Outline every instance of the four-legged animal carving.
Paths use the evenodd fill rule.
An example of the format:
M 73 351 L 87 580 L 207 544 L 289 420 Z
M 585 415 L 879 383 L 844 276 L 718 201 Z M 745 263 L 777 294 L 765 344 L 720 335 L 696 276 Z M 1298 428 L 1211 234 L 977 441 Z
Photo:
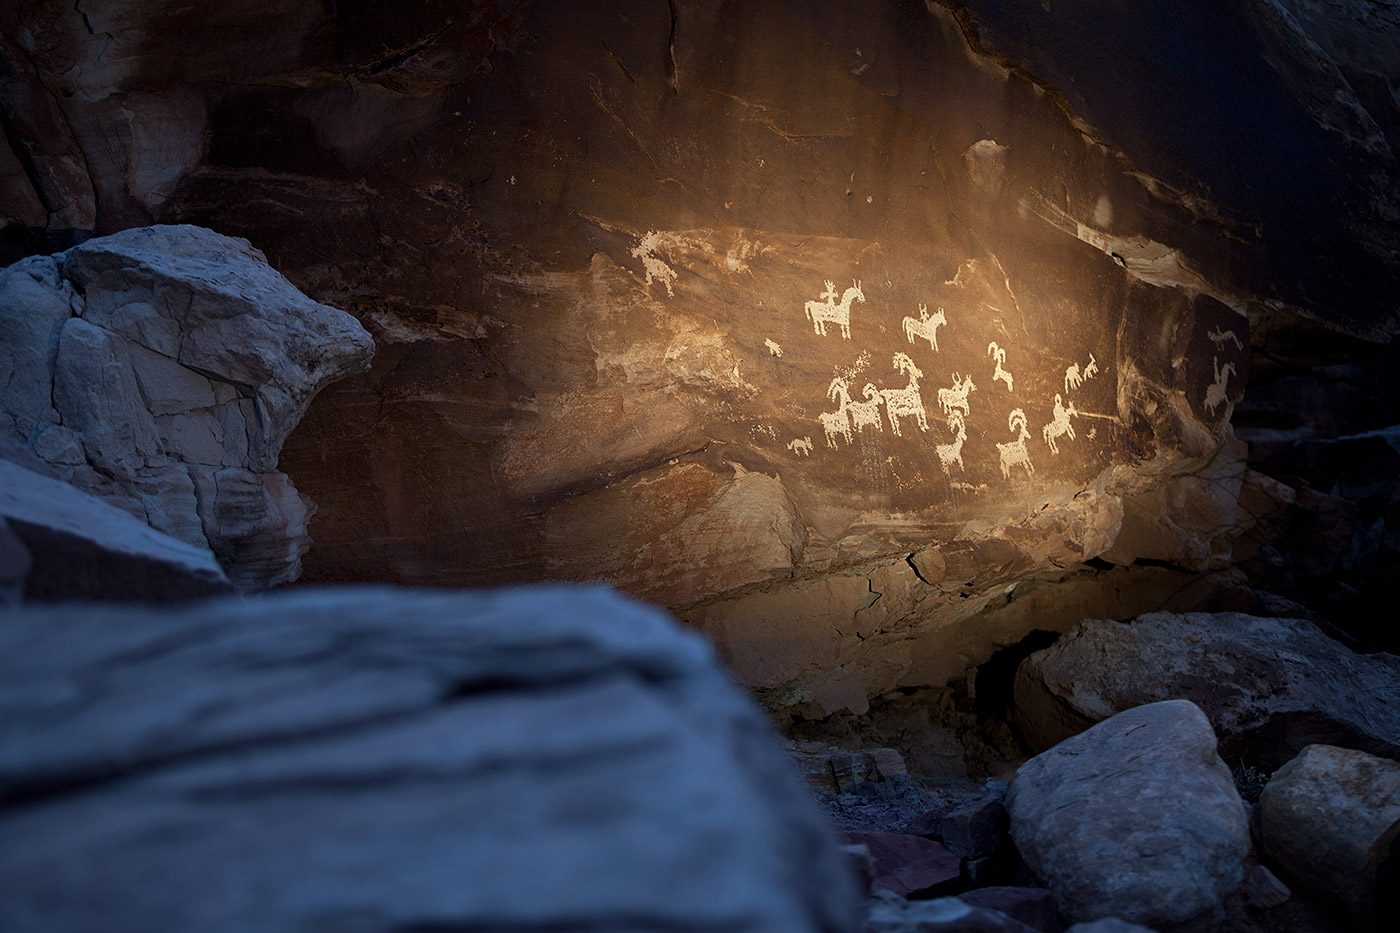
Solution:
M 883 401 L 882 396 L 873 384 L 868 383 L 864 386 L 863 393 L 865 398 L 864 402 L 851 401 L 847 404 L 853 426 L 858 434 L 867 427 L 872 427 L 878 431 L 882 431 L 882 423 L 879 408 Z
M 806 301 L 805 306 L 806 317 L 814 324 L 814 333 L 825 336 L 827 323 L 839 324 L 843 338 L 850 339 L 850 308 L 853 300 L 864 302 L 865 298 L 859 281 L 854 281 L 853 286 L 845 290 L 838 304 L 835 299 L 835 284 L 829 280 L 825 282 L 826 290 L 822 295 L 822 301 Z
M 897 436 L 901 436 L 899 416 L 914 416 L 921 431 L 928 431 L 928 425 L 919 389 L 918 380 L 923 374 L 915 365 L 910 357 L 903 353 L 895 353 L 892 364 L 908 377 L 908 383 L 906 387 L 898 389 L 886 389 L 881 391 L 892 432 Z
M 939 404 L 945 414 L 950 416 L 954 409 L 960 409 L 965 416 L 970 413 L 968 395 L 976 388 L 970 375 L 959 381 L 958 375 L 954 372 L 952 388 L 939 388 L 938 393 Z
M 1005 382 L 1008 391 L 1013 391 L 1013 376 L 1003 368 L 1006 358 L 1006 351 L 995 342 L 991 342 L 988 347 L 987 353 L 995 359 L 995 369 L 993 377 L 993 382 L 1000 380 Z
M 947 324 L 944 310 L 940 307 L 931 317 L 928 313 L 925 305 L 920 304 L 919 309 L 920 315 L 918 319 L 907 315 L 903 320 L 903 328 L 907 341 L 913 344 L 917 338 L 926 339 L 934 351 L 938 352 L 937 337 L 937 330 L 938 326 Z
M 1070 419 L 1079 415 L 1072 402 L 1066 409 L 1060 394 L 1056 394 L 1054 398 L 1054 416 L 1052 421 L 1043 427 L 1042 432 L 1043 438 L 1050 448 L 1053 454 L 1058 454 L 1059 450 L 1055 438 L 1066 435 L 1071 439 L 1075 439 L 1075 435 Z
M 1211 410 L 1212 414 L 1226 399 L 1226 388 L 1230 377 L 1236 370 L 1233 363 L 1228 363 L 1223 367 L 1219 366 L 1218 356 L 1213 361 L 1214 381 L 1207 389 L 1204 399 L 1205 406 Z
M 1012 466 L 1024 466 L 1028 475 L 1034 474 L 1034 469 L 1029 457 L 1026 442 L 1030 436 L 1027 427 L 1027 419 L 1022 409 L 1013 409 L 1008 418 L 1008 427 L 1014 433 L 1019 432 L 1017 437 L 1011 442 L 996 444 L 1000 454 L 1000 465 L 1004 478 L 1010 479 Z
M 810 436 L 806 436 L 801 438 L 795 438 L 787 444 L 787 448 L 796 455 L 803 456 L 810 456 L 813 447 Z
M 837 412 L 819 412 L 819 418 L 824 430 L 828 446 L 837 447 L 836 437 L 843 437 L 849 446 L 852 442 L 851 424 L 848 413 L 849 399 L 848 385 L 844 379 L 837 377 L 832 380 L 828 392 L 829 399 L 839 402 Z
M 954 411 L 949 415 L 948 422 L 949 426 L 955 433 L 955 440 L 948 444 L 936 445 L 935 450 L 945 475 L 950 475 L 952 463 L 956 463 L 960 468 L 964 468 L 962 456 L 962 449 L 967 436 L 964 418 L 960 411 Z

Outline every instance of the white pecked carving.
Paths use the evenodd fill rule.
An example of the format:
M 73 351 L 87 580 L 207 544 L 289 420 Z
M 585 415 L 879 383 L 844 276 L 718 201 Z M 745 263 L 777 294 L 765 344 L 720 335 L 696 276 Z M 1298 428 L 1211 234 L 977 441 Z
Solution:
M 783 355 L 783 351 L 780 345 L 771 339 L 765 339 L 765 346 L 768 350 L 771 356 L 777 358 L 781 358 Z
M 1215 345 L 1218 351 L 1223 349 L 1223 345 L 1227 340 L 1233 341 L 1237 349 L 1243 351 L 1243 345 L 1238 335 L 1232 330 L 1228 329 L 1222 328 L 1208 332 L 1207 336 Z
M 1005 382 L 1008 391 L 1013 391 L 1013 376 L 1003 368 L 1006 358 L 1006 351 L 995 342 L 990 342 L 987 352 L 995 359 L 995 369 L 993 377 L 993 382 L 1000 380 Z
M 796 455 L 801 456 L 810 456 L 813 447 L 810 436 L 806 436 L 801 438 L 795 438 L 787 444 L 787 448 Z
M 959 381 L 958 375 L 953 373 L 953 386 L 949 388 L 939 388 L 938 393 L 939 404 L 945 415 L 951 416 L 954 409 L 960 409 L 964 416 L 970 414 L 968 395 L 976 388 L 970 375 Z
M 885 389 L 879 393 L 883 398 L 892 431 L 896 436 L 901 436 L 899 417 L 914 416 L 921 431 L 928 431 L 928 425 L 919 389 L 918 380 L 923 374 L 915 365 L 910 357 L 903 353 L 896 353 L 891 363 L 908 377 L 908 383 L 906 387 L 898 389 Z
M 1212 414 L 1226 399 L 1226 390 L 1229 378 L 1236 370 L 1233 363 L 1227 363 L 1224 367 L 1220 367 L 1218 357 L 1213 358 L 1214 381 L 1207 389 L 1204 400 L 1205 406 L 1211 410 Z
M 646 285 L 650 286 L 654 280 L 660 280 L 665 286 L 669 297 L 674 297 L 673 284 L 678 274 L 655 253 L 660 247 L 661 234 L 656 231 L 650 231 L 641 238 L 637 246 L 631 250 L 631 255 L 641 260 L 644 268 Z
M 1012 441 L 1005 443 L 998 442 L 996 446 L 1000 453 L 1000 465 L 1004 478 L 1010 478 L 1011 470 L 1014 466 L 1024 466 L 1028 475 L 1034 474 L 1034 468 L 1030 460 L 1026 443 L 1030 435 L 1027 428 L 1027 419 L 1023 409 L 1013 409 L 1008 418 L 1008 428 L 1019 435 Z
M 950 475 L 952 463 L 956 463 L 960 469 L 964 467 L 962 456 L 962 449 L 967 436 L 964 418 L 961 412 L 955 410 L 949 416 L 948 421 L 949 427 L 956 433 L 953 443 L 937 445 L 935 449 L 945 475 Z
M 917 319 L 907 315 L 903 320 L 903 328 L 907 341 L 913 344 L 917 338 L 927 340 L 934 351 L 938 352 L 937 338 L 936 334 L 938 326 L 947 324 L 944 310 L 940 307 L 931 317 L 928 313 L 926 305 L 920 304 L 919 309 L 920 317 Z
M 1042 437 L 1050 447 L 1053 454 L 1058 454 L 1059 450 L 1056 442 L 1056 438 L 1067 435 L 1071 440 L 1076 438 L 1070 419 L 1080 414 L 1071 402 L 1066 409 L 1061 395 L 1057 393 L 1054 398 L 1054 411 L 1053 420 L 1042 428 Z
M 826 335 L 826 324 L 831 323 L 839 324 L 843 339 L 850 339 L 850 309 L 853 299 L 864 303 L 865 299 L 859 281 L 854 281 L 852 287 L 846 289 L 838 304 L 834 282 L 826 280 L 826 290 L 820 297 L 822 301 L 807 301 L 805 305 L 806 316 L 814 324 L 814 332 L 820 335 Z
M 836 376 L 831 382 L 828 392 L 828 398 L 839 403 L 837 412 L 823 412 L 819 414 L 819 420 L 823 427 L 828 446 L 837 447 L 836 436 L 843 436 L 848 446 L 852 443 L 852 436 L 848 408 L 850 400 L 848 385 L 845 379 Z
M 1064 380 L 1065 393 L 1067 393 L 1072 389 L 1077 389 L 1086 381 L 1097 375 L 1099 371 L 1095 358 L 1091 352 L 1089 361 L 1081 372 L 1079 365 L 1075 363 L 1066 369 Z
M 848 408 L 852 424 L 857 434 L 868 427 L 872 427 L 879 431 L 883 430 L 879 407 L 884 399 L 873 384 L 868 383 L 864 386 L 863 393 L 866 400 L 862 402 L 849 401 Z

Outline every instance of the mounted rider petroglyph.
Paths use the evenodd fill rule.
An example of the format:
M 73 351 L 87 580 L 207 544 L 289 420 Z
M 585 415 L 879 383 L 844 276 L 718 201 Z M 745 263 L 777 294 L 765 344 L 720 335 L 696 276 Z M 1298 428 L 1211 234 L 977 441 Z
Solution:
M 995 360 L 995 369 L 993 377 L 993 383 L 999 380 L 1005 382 L 1008 391 L 1013 391 L 1013 376 L 1003 368 L 1006 358 L 1006 351 L 995 342 L 990 342 L 987 352 Z
M 949 426 L 955 433 L 955 440 L 948 444 L 936 445 L 935 450 L 945 475 L 950 475 L 952 463 L 956 463 L 960 469 L 965 469 L 962 457 L 962 449 L 967 436 L 964 418 L 960 411 L 954 411 L 949 415 L 948 422 Z
M 1065 372 L 1064 383 L 1064 389 L 1066 394 L 1072 389 L 1077 389 L 1086 381 L 1097 375 L 1099 370 L 1094 356 L 1091 352 L 1089 361 L 1081 372 L 1080 368 L 1077 362 L 1068 367 Z
M 853 281 L 853 286 L 845 290 L 838 304 L 834 281 L 826 280 L 826 291 L 822 293 L 820 301 L 810 300 L 805 303 L 805 312 L 808 319 L 812 321 L 815 333 L 825 337 L 827 324 L 834 323 L 839 325 L 843 339 L 850 339 L 850 310 L 852 301 L 857 300 L 863 303 L 865 298 L 859 281 Z
M 915 365 L 910 357 L 903 353 L 895 353 L 892 364 L 908 377 L 908 384 L 905 388 L 881 390 L 879 394 L 883 397 L 892 431 L 896 436 L 901 436 L 899 417 L 914 416 L 921 431 L 928 431 L 928 425 L 919 389 L 918 378 L 924 375 Z
M 932 350 L 938 352 L 937 337 L 937 328 L 942 325 L 947 325 L 944 310 L 940 307 L 931 317 L 928 313 L 926 305 L 920 304 L 919 308 L 920 318 L 916 318 L 909 316 L 903 317 L 903 328 L 907 341 L 911 344 L 915 343 L 916 338 L 928 340 Z
M 801 438 L 795 438 L 786 445 L 788 449 L 798 456 L 810 456 L 813 447 L 810 436 L 805 436 Z
M 1243 345 L 1238 335 L 1232 330 L 1221 328 L 1216 330 L 1208 331 L 1207 336 L 1214 344 L 1218 351 L 1223 349 L 1223 345 L 1227 340 L 1233 341 L 1236 346 L 1237 350 L 1243 351 Z
M 1223 367 L 1219 367 L 1219 360 L 1217 356 L 1213 359 L 1214 381 L 1207 389 L 1204 399 L 1204 404 L 1214 414 L 1216 409 L 1227 399 L 1226 390 L 1229 378 L 1236 370 L 1234 363 L 1228 363 Z
M 1043 439 L 1050 447 L 1052 454 L 1058 454 L 1059 450 L 1056 442 L 1056 438 L 1067 435 L 1071 439 L 1075 439 L 1075 435 L 1070 419 L 1079 415 L 1072 402 L 1066 408 L 1063 402 L 1062 396 L 1057 393 L 1054 398 L 1054 407 L 1053 420 L 1042 428 Z
M 1023 410 L 1018 408 L 1013 410 L 1008 417 L 1008 428 L 1019 435 L 1012 441 L 1005 443 L 998 442 L 996 446 L 1000 454 L 1000 466 L 1003 477 L 1009 479 L 1014 466 L 1023 466 L 1028 476 L 1034 474 L 1034 468 L 1030 460 L 1026 443 L 1030 436 L 1027 427 L 1027 419 Z
M 959 381 L 958 374 L 953 373 L 953 386 L 949 388 L 939 388 L 938 393 L 939 404 L 945 415 L 951 416 L 954 409 L 960 409 L 965 417 L 970 413 L 968 395 L 976 388 L 970 375 Z

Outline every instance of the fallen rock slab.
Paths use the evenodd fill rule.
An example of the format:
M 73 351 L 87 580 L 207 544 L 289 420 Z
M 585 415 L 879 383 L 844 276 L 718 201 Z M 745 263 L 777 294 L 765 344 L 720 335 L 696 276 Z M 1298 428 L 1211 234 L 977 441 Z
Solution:
M 1374 929 L 1400 915 L 1400 895 L 1395 886 L 1400 877 L 1400 853 L 1395 845 L 1400 834 L 1400 763 L 1353 750 L 1314 744 L 1271 776 L 1255 810 L 1255 833 L 1263 857 L 1291 884 L 1307 890 L 1345 912 L 1363 929 Z
M 1036 933 L 1036 929 L 996 910 L 967 903 L 959 897 L 944 897 L 923 901 L 909 901 L 886 894 L 871 899 L 863 933 Z
M 0 458 L 0 565 L 0 585 L 18 590 L 20 599 L 32 601 L 96 600 L 164 602 L 231 592 L 232 587 L 211 552 L 162 534 L 131 515 L 61 481 L 38 474 Z
M 1048 889 L 1016 886 L 990 886 L 961 893 L 958 898 L 969 905 L 995 910 L 1031 927 L 1041 933 L 1059 933 L 1063 929 L 1053 894 Z
M 851 831 L 842 834 L 849 845 L 864 845 L 869 851 L 873 867 L 870 888 L 874 892 L 884 891 L 903 897 L 915 897 L 951 893 L 957 888 L 960 875 L 960 859 L 938 843 L 918 836 L 880 832 Z
M 1054 894 L 1063 914 L 1073 922 L 1115 917 L 1161 929 L 1219 916 L 1225 898 L 1240 885 L 1249 842 L 1246 813 L 1228 770 L 1217 754 L 1215 736 L 1205 715 L 1189 701 L 1175 700 L 1146 705 L 1119 714 L 1033 758 L 1018 770 L 1007 797 L 1011 834 L 1026 863 Z
M 490 593 L 430 593 L 378 588 L 306 590 L 254 599 L 223 599 L 161 611 L 104 606 L 28 608 L 10 612 L 0 628 L 0 928 L 8 931 L 101 930 L 562 930 L 846 931 L 857 927 L 860 909 L 837 844 L 756 705 L 736 689 L 707 644 L 660 614 L 599 588 L 553 587 Z
M 1219 737 L 1221 753 L 1230 762 L 1245 757 L 1272 771 L 1312 743 L 1335 744 L 1393 757 L 1400 748 L 1400 704 L 1388 701 L 1400 676 L 1400 658 L 1385 654 L 1359 655 L 1334 640 L 1307 620 L 1257 617 L 1239 613 L 1154 613 L 1127 623 L 1086 619 L 1049 647 L 1030 656 L 1017 671 L 1012 719 L 1032 748 L 1046 748 L 1124 710 L 1168 699 L 1189 699 L 1205 713 Z

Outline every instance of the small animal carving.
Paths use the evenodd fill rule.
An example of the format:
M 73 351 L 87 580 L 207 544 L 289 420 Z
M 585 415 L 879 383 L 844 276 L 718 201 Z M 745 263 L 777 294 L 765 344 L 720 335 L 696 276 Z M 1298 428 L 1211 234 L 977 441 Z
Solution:
M 1226 391 L 1229 378 L 1237 370 L 1232 362 L 1220 368 L 1217 356 L 1213 359 L 1214 381 L 1207 389 L 1204 400 L 1205 406 L 1210 409 L 1213 415 L 1220 405 L 1225 402 L 1227 395 Z
M 1050 447 L 1053 454 L 1058 454 L 1059 450 L 1055 439 L 1066 435 L 1071 439 L 1075 439 L 1075 434 L 1070 419 L 1079 415 L 1072 402 L 1066 408 L 1060 394 L 1056 394 L 1054 398 L 1054 407 L 1053 420 L 1042 428 L 1042 437 Z
M 938 393 L 939 404 L 945 415 L 950 415 L 954 409 L 960 409 L 965 416 L 970 413 L 968 398 L 969 394 L 976 388 L 970 375 L 959 381 L 958 374 L 953 373 L 953 386 L 949 388 L 939 388 Z
M 911 316 L 903 317 L 903 328 L 907 341 L 913 344 L 917 338 L 927 340 L 934 351 L 938 352 L 937 337 L 937 327 L 947 324 L 944 310 L 940 307 L 933 315 L 929 315 L 925 305 L 920 304 L 919 309 L 920 317 L 917 319 Z
M 1238 334 L 1231 330 L 1222 327 L 1216 330 L 1208 331 L 1207 336 L 1215 345 L 1217 350 L 1221 350 L 1226 341 L 1233 341 L 1236 346 L 1237 350 L 1243 351 L 1243 346 Z
M 843 436 L 848 446 L 852 443 L 852 435 L 850 419 L 848 414 L 849 398 L 848 384 L 839 376 L 831 381 L 828 392 L 828 398 L 839 403 L 837 411 L 819 413 L 819 420 L 823 427 L 828 446 L 837 447 L 836 438 Z
M 1013 441 L 1005 443 L 998 442 L 996 446 L 1000 454 L 1000 467 L 1004 478 L 1010 479 L 1012 467 L 1023 466 L 1028 476 L 1034 474 L 1034 468 L 1030 460 L 1026 443 L 1029 437 L 1026 414 L 1020 408 L 1012 410 L 1008 418 L 1008 428 L 1018 435 Z
M 1089 362 L 1085 367 L 1082 373 L 1077 362 L 1066 369 L 1064 381 L 1065 393 L 1078 388 L 1086 381 L 1093 378 L 1099 371 L 1094 355 L 1091 353 Z
M 806 436 L 801 438 L 795 438 L 787 444 L 787 448 L 796 455 L 801 456 L 810 456 L 813 448 L 810 436 Z
M 1000 380 L 1005 382 L 1008 391 L 1013 391 L 1013 376 L 1003 368 L 1006 358 L 1006 351 L 995 342 L 991 342 L 988 347 L 988 354 L 994 358 L 995 364 L 995 369 L 993 377 L 993 382 Z
M 859 281 L 854 281 L 852 287 L 846 289 L 837 304 L 834 281 L 826 280 L 826 290 L 821 296 L 822 301 L 806 301 L 805 306 L 806 317 L 814 324 L 814 332 L 825 337 L 827 324 L 834 323 L 840 326 L 842 338 L 850 339 L 850 308 L 853 300 L 864 302 L 865 298 Z
M 949 426 L 955 433 L 955 437 L 952 443 L 936 445 L 935 450 L 945 475 L 950 475 L 952 463 L 956 463 L 960 469 L 964 468 L 962 456 L 962 449 L 967 436 L 964 418 L 960 411 L 954 411 L 949 415 L 948 422 Z
M 848 407 L 850 417 L 857 434 L 868 427 L 872 427 L 878 431 L 883 430 L 879 407 L 884 399 L 873 384 L 867 383 L 863 388 L 864 402 L 850 401 Z
M 891 363 L 908 377 L 907 387 L 896 389 L 886 389 L 881 391 L 892 432 L 897 436 L 901 436 L 899 418 L 905 416 L 914 416 L 921 431 L 928 431 L 928 425 L 917 379 L 924 375 L 915 365 L 910 357 L 903 353 L 896 353 Z

